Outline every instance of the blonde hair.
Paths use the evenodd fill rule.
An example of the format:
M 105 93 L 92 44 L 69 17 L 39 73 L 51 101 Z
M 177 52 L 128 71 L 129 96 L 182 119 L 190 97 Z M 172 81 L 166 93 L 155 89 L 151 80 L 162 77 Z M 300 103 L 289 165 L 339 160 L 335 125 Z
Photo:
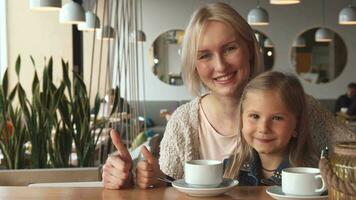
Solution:
M 194 12 L 185 31 L 182 47 L 182 76 L 185 84 L 191 93 L 197 96 L 201 94 L 202 85 L 203 85 L 196 70 L 196 61 L 198 48 L 202 33 L 206 25 L 210 21 L 216 21 L 221 22 L 230 27 L 233 28 L 237 36 L 241 38 L 247 45 L 250 57 L 245 59 L 249 59 L 250 66 L 251 68 L 249 78 L 252 78 L 263 71 L 263 60 L 259 45 L 255 37 L 254 32 L 248 24 L 233 8 L 226 4 L 220 2 L 208 4 Z
M 249 92 L 264 91 L 274 91 L 278 92 L 279 96 L 282 100 L 289 111 L 295 116 L 297 121 L 296 130 L 297 136 L 290 139 L 288 147 L 289 149 L 289 161 L 292 166 L 305 166 L 310 165 L 311 161 L 317 158 L 316 152 L 311 139 L 308 120 L 307 109 L 307 104 L 305 94 L 302 86 L 297 77 L 293 75 L 273 71 L 269 71 L 261 74 L 249 82 L 244 89 L 239 106 L 240 118 L 240 124 L 242 120 L 243 108 L 244 101 L 246 100 L 246 96 Z M 225 176 L 232 178 L 236 177 L 243 164 L 251 159 L 253 150 L 247 143 L 242 135 L 240 127 L 240 133 L 241 141 L 239 149 L 237 149 L 235 156 L 233 160 L 226 171 Z

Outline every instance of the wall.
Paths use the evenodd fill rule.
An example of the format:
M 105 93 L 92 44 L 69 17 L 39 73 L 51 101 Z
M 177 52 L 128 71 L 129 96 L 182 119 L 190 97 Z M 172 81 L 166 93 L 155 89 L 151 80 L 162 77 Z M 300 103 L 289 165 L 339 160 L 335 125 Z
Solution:
M 59 24 L 58 19 L 58 11 L 52 12 L 38 12 L 29 10 L 28 1 L 18 0 L 7 1 L 7 8 L 8 64 L 11 69 L 11 85 L 15 84 L 17 80 L 13 69 L 17 55 L 22 55 L 23 61 L 21 79 L 27 89 L 29 89 L 32 81 L 33 73 L 33 68 L 28 55 L 33 55 L 37 63 L 37 69 L 42 70 L 44 57 L 54 56 L 54 63 L 55 73 L 61 75 L 60 57 L 72 63 L 71 32 L 71 26 Z M 184 29 L 190 17 L 194 10 L 205 3 L 214 2 L 210 0 L 143 0 L 143 28 L 148 40 L 142 44 L 145 61 L 143 65 L 145 77 L 146 100 L 153 101 L 164 101 L 187 100 L 193 98 L 184 86 L 172 86 L 163 83 L 155 77 L 151 71 L 151 67 L 148 62 L 148 54 L 150 46 L 159 34 L 172 29 Z M 275 46 L 275 70 L 292 71 L 290 61 L 290 48 L 294 39 L 305 30 L 322 24 L 321 0 L 305 1 L 298 5 L 284 6 L 278 6 L 270 5 L 267 0 L 260 0 L 261 4 L 269 13 L 271 24 L 265 27 L 253 27 L 270 37 Z M 302 81 L 306 91 L 319 99 L 333 99 L 345 91 L 345 86 L 351 81 L 355 81 L 356 67 L 356 59 L 354 55 L 356 51 L 356 30 L 355 26 L 342 26 L 337 24 L 338 12 L 350 2 L 346 0 L 326 0 L 326 26 L 337 32 L 344 40 L 348 50 L 348 61 L 344 70 L 337 80 L 325 84 L 315 85 Z M 91 58 L 93 33 L 84 33 L 84 76 L 87 83 L 89 83 L 91 67 Z M 99 56 L 100 43 L 96 40 L 93 74 L 94 91 L 96 91 L 98 80 L 105 80 L 105 69 L 99 74 Z M 233 6 L 242 16 L 246 18 L 248 11 L 256 6 L 256 1 L 238 0 L 229 1 L 225 1 Z M 106 90 L 102 83 L 98 90 L 102 93 Z M 103 43 L 104 56 L 108 43 Z M 55 80 L 59 82 L 59 75 Z M 63 0 L 63 4 L 69 1 Z M 101 60 L 106 61 L 105 56 Z M 102 64 L 102 69 L 106 64 Z M 140 80 L 143 80 L 142 74 Z
M 17 79 L 14 68 L 16 59 L 19 54 L 22 58 L 22 63 L 20 79 L 28 94 L 31 98 L 31 90 L 30 90 L 33 78 L 34 69 L 29 56 L 32 55 L 36 62 L 36 69 L 41 73 L 44 65 L 44 58 L 47 57 L 53 56 L 54 62 L 54 79 L 58 84 L 61 79 L 62 70 L 61 65 L 61 58 L 62 58 L 72 64 L 72 45 L 71 26 L 60 24 L 58 18 L 58 11 L 46 12 L 33 11 L 29 9 L 29 1 L 19 0 L 11 0 L 7 1 L 7 28 L 8 50 L 8 60 L 10 83 L 10 87 L 13 86 L 17 83 Z M 40 73 L 39 75 L 40 79 L 42 76 Z M 63 0 L 63 4 L 67 2 Z
M 0 82 L 2 79 L 2 77 L 4 73 L 7 66 L 7 49 L 6 30 L 6 1 L 1 0 L 0 3 Z
M 291 46 L 294 39 L 305 30 L 322 25 L 322 0 L 304 0 L 301 4 L 285 6 L 278 6 L 269 4 L 267 0 L 261 0 L 260 4 L 268 11 L 270 19 L 270 25 L 265 27 L 252 27 L 258 30 L 269 36 L 275 46 L 275 61 L 274 70 L 293 72 L 290 59 Z M 331 29 L 338 33 L 344 40 L 348 51 L 348 60 L 345 69 L 337 79 L 331 82 L 324 84 L 314 85 L 301 80 L 306 91 L 308 93 L 319 99 L 334 99 L 345 91 L 346 85 L 352 81 L 356 81 L 356 57 L 354 56 L 356 51 L 356 26 L 344 26 L 338 25 L 338 17 L 339 11 L 347 5 L 349 1 L 345 0 L 326 0 L 326 20 L 325 18 L 326 27 Z M 148 49 L 158 35 L 170 29 L 184 29 L 188 22 L 189 18 L 195 9 L 206 3 L 215 1 L 191 0 L 143 0 L 143 28 L 147 37 L 147 41 L 144 45 L 145 58 L 148 57 Z M 151 71 L 151 67 L 146 61 L 144 67 L 145 71 L 146 99 L 154 101 L 163 100 L 184 100 L 193 98 L 183 86 L 172 86 L 163 83 L 156 78 Z M 249 9 L 256 7 L 256 1 L 238 0 L 222 1 L 231 4 L 246 20 Z
M 27 92 L 31 98 L 31 86 L 34 74 L 34 70 L 29 56 L 32 55 L 36 62 L 36 68 L 38 72 L 42 72 L 45 57 L 53 56 L 54 60 L 54 78 L 57 84 L 61 81 L 62 75 L 61 58 L 69 62 L 70 67 L 68 71 L 72 71 L 72 25 L 59 24 L 59 11 L 33 11 L 29 9 L 29 0 L 12 0 L 7 2 L 7 23 L 8 61 L 10 81 L 10 87 L 12 87 L 17 83 L 17 79 L 14 68 L 17 56 L 21 54 L 22 60 L 22 67 L 20 79 Z M 105 80 L 106 70 L 106 56 L 109 42 L 105 41 L 102 44 L 100 40 L 95 39 L 95 43 L 93 65 L 93 70 L 91 70 L 92 62 L 93 39 L 94 35 L 93 32 L 83 32 L 83 55 L 84 59 L 83 62 L 84 80 L 89 90 L 91 73 L 92 73 L 92 101 L 97 91 L 100 91 L 102 95 L 105 90 L 104 84 L 96 84 Z M 99 1 L 98 16 L 102 17 L 103 1 Z M 100 48 L 102 48 L 102 63 L 100 66 Z M 62 5 L 64 5 L 70 0 L 62 0 Z M 39 74 L 40 80 L 43 75 Z

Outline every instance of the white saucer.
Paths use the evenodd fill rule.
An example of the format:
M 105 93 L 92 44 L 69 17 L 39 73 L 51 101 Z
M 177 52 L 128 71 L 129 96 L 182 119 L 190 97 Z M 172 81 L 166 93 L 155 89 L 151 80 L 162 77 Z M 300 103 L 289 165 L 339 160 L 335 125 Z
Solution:
M 270 186 L 272 187 L 267 188 L 266 192 L 275 199 L 280 200 L 305 200 L 303 199 L 312 200 L 324 200 L 328 199 L 328 195 L 318 196 L 304 196 L 288 195 L 282 192 L 282 188 L 279 186 Z
M 233 179 L 225 179 L 225 177 L 223 181 L 219 186 L 215 187 L 208 187 L 210 188 L 202 187 L 195 187 L 186 183 L 183 179 L 175 180 L 171 185 L 179 191 L 187 194 L 191 196 L 203 197 L 212 196 L 216 196 L 224 193 L 232 189 L 236 186 L 238 185 L 238 181 Z

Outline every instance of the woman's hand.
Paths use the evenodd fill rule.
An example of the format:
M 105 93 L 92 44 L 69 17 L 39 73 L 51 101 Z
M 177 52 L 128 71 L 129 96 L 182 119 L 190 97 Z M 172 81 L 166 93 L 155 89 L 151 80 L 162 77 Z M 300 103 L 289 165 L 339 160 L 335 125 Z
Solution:
M 103 171 L 102 176 L 104 187 L 108 189 L 119 189 L 131 186 L 133 185 L 133 180 L 131 171 L 132 167 L 132 159 L 126 147 L 122 143 L 120 138 L 119 133 L 114 130 L 111 130 L 110 135 L 115 146 L 117 150 L 117 154 L 109 156 L 105 163 L 103 167 Z
M 147 149 L 144 145 L 141 150 L 141 152 L 145 159 L 138 162 L 136 172 L 136 184 L 142 189 L 146 189 L 150 187 L 157 187 L 166 186 L 166 183 L 163 182 L 157 179 L 157 177 L 165 177 L 165 175 L 160 169 L 158 161 Z

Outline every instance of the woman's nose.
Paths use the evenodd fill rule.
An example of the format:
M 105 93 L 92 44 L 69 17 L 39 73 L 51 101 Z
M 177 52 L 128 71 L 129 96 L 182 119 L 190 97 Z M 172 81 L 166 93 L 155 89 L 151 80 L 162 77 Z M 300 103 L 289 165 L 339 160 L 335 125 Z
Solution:
M 216 71 L 224 71 L 227 67 L 228 66 L 226 62 L 224 57 L 221 55 L 217 55 L 216 58 L 216 65 L 215 67 Z

